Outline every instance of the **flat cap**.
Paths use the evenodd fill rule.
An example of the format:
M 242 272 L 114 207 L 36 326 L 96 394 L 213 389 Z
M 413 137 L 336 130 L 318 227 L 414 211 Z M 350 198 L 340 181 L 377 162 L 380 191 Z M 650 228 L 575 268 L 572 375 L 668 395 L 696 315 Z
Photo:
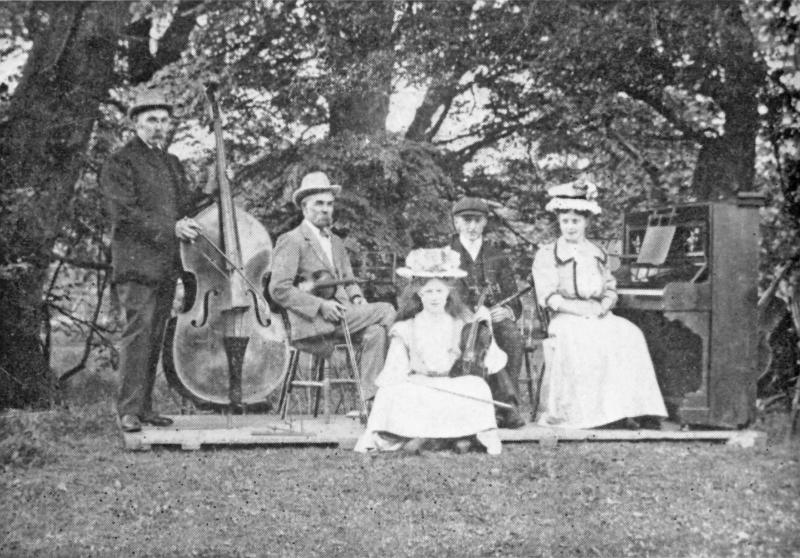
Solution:
M 128 118 L 132 120 L 140 113 L 150 110 L 161 109 L 168 111 L 171 116 L 173 112 L 173 107 L 162 92 L 154 90 L 146 90 L 140 94 L 129 108 L 127 114 Z
M 481 199 L 473 197 L 463 197 L 454 204 L 452 211 L 452 216 L 467 214 L 480 214 L 488 217 L 489 213 L 489 206 Z

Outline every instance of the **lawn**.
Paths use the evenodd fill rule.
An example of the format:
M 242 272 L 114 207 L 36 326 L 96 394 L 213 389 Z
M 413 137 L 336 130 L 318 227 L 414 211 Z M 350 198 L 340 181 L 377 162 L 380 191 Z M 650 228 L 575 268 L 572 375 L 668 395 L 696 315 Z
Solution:
M 334 448 L 284 448 L 218 449 L 189 452 L 165 449 L 139 453 L 123 452 L 112 414 L 113 377 L 105 373 L 78 380 L 67 395 L 72 407 L 38 414 L 11 414 L 0 419 L 0 555 L 5 556 L 735 556 L 800 556 L 800 443 L 785 441 L 785 415 L 771 415 L 759 426 L 770 433 L 767 447 L 748 449 L 703 443 L 562 443 L 550 448 L 532 444 L 506 444 L 502 455 L 434 453 L 369 457 Z

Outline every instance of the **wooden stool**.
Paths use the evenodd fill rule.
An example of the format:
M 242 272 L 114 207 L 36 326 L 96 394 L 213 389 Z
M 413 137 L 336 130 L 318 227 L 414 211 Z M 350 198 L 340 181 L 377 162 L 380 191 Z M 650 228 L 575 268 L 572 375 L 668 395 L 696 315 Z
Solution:
M 301 387 L 316 391 L 313 415 L 316 419 L 319 413 L 320 400 L 322 400 L 323 413 L 328 423 L 333 413 L 331 407 L 332 386 L 354 386 L 357 396 L 361 393 L 361 378 L 356 372 L 354 365 L 347 356 L 347 348 L 345 344 L 333 344 L 331 350 L 324 353 L 305 351 L 301 344 L 296 344 L 291 347 L 287 373 L 282 388 L 279 405 L 281 418 L 285 419 L 288 412 L 289 401 L 293 387 Z M 330 374 L 326 374 L 326 367 L 329 371 L 333 369 L 333 357 L 338 349 L 345 352 L 346 369 L 349 377 L 341 378 L 332 378 Z M 312 378 L 298 378 L 301 354 L 308 354 L 312 356 L 311 370 Z

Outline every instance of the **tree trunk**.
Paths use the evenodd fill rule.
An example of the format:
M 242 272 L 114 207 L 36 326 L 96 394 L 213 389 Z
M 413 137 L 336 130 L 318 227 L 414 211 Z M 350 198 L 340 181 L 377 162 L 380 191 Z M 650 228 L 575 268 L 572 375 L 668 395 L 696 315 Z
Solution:
M 334 72 L 348 74 L 355 69 L 359 70 L 359 75 L 342 75 L 343 84 L 328 97 L 330 137 L 335 137 L 343 133 L 378 135 L 385 133 L 386 119 L 388 115 L 391 89 L 392 65 L 392 24 L 394 11 L 393 2 L 364 2 L 331 6 L 326 29 L 329 47 L 328 57 Z M 345 64 L 340 64 L 345 53 L 349 54 L 350 60 Z
M 126 21 L 130 4 L 126 2 L 61 2 L 33 4 L 31 35 L 33 46 L 0 128 L 0 194 L 3 201 L 0 248 L 0 347 L 0 407 L 44 405 L 55 399 L 54 383 L 41 342 L 43 282 L 46 278 L 53 244 L 64 224 L 75 184 L 84 165 L 84 157 L 98 113 L 99 104 L 114 82 L 114 58 L 121 29 Z
M 720 13 L 718 28 L 722 68 L 727 79 L 712 93 L 725 115 L 724 133 L 720 136 L 703 142 L 696 163 L 692 186 L 699 199 L 705 200 L 730 198 L 740 191 L 752 190 L 754 183 L 756 138 L 759 128 L 758 101 L 757 96 L 765 71 L 754 58 L 755 46 L 751 32 L 738 6 L 733 6 Z

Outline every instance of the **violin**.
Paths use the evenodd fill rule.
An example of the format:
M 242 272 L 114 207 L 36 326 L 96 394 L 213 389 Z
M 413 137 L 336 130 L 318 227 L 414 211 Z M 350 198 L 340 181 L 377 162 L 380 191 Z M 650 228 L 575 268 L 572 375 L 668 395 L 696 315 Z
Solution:
M 272 318 L 269 305 L 263 294 L 263 285 L 267 280 L 272 257 L 272 244 L 269 234 L 257 219 L 235 204 L 227 177 L 220 109 L 215 98 L 216 85 L 207 85 L 206 94 L 213 113 L 213 127 L 216 139 L 216 176 L 219 185 L 217 202 L 201 211 L 194 218 L 202 229 L 196 242 L 181 242 L 180 255 L 187 278 L 189 297 L 169 328 L 165 343 L 164 366 L 168 380 L 186 397 L 203 407 L 237 408 L 265 404 L 268 395 L 281 384 L 289 357 L 289 344 L 282 320 Z
M 367 280 L 352 278 L 347 278 L 337 279 L 327 270 L 322 269 L 313 272 L 309 277 L 298 276 L 295 278 L 294 285 L 304 292 L 308 292 L 325 299 L 333 299 L 336 292 L 336 287 L 343 285 L 364 283 Z
M 456 362 L 450 372 L 451 377 L 466 375 L 474 375 L 487 379 L 488 371 L 484 363 L 486 355 L 492 340 L 492 336 L 489 326 L 481 321 L 476 320 L 462 329 L 460 345 L 462 356 L 460 360 Z M 484 287 L 480 294 L 476 307 L 480 309 L 489 293 L 489 287 Z

